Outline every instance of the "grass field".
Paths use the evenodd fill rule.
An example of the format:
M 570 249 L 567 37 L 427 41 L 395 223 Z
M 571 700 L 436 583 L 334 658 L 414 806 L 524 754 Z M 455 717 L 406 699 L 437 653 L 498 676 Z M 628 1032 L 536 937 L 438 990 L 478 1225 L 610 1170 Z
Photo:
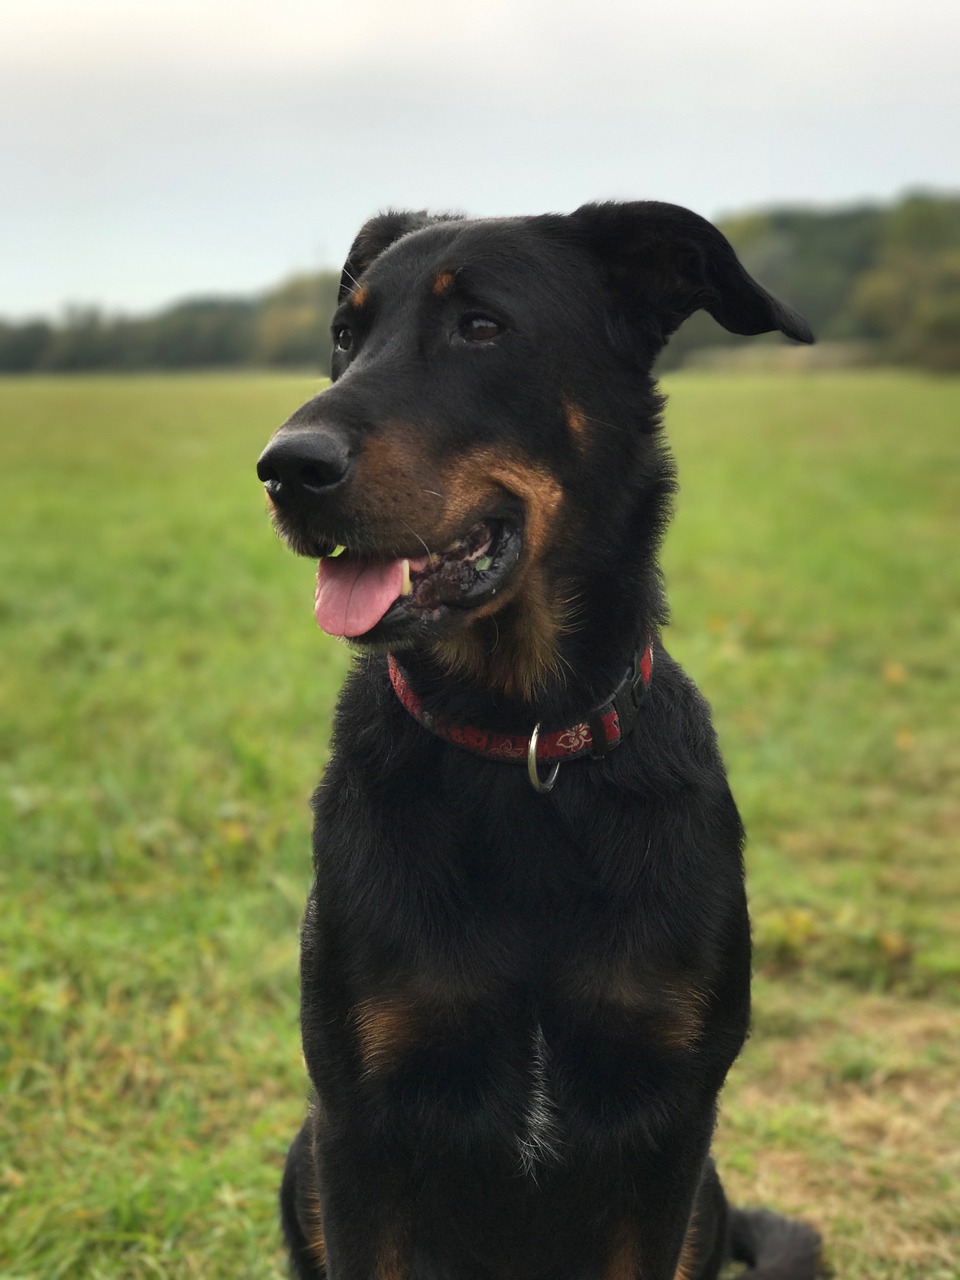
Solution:
M 309 878 L 307 799 L 325 759 L 330 709 L 349 654 L 315 630 L 312 567 L 286 554 L 271 535 L 252 465 L 269 431 L 314 388 L 306 379 L 248 377 L 0 382 L 0 620 L 4 657 L 0 674 L 0 1270 L 2 1280 L 281 1277 L 274 1199 L 285 1147 L 300 1121 L 306 1090 L 297 1034 L 297 925 Z M 825 1232 L 829 1260 L 842 1280 L 955 1280 L 960 1271 L 960 1051 L 957 836 L 960 829 L 957 644 L 960 639 L 960 382 L 877 373 L 807 376 L 674 375 L 668 417 L 683 483 L 665 560 L 675 620 L 667 641 L 709 695 L 750 837 L 748 860 L 757 954 L 754 1034 L 726 1089 L 717 1148 L 733 1195 L 808 1216 Z

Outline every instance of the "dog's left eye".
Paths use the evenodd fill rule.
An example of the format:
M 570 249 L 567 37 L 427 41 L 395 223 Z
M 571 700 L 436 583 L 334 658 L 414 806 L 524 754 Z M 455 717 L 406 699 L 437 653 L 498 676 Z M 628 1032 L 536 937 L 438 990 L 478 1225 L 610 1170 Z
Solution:
M 351 348 L 353 341 L 353 337 L 351 329 L 346 326 L 341 326 L 335 330 L 334 337 L 336 346 L 338 350 L 346 352 Z
M 499 336 L 503 331 L 503 325 L 487 316 L 473 315 L 461 319 L 458 329 L 460 337 L 466 342 L 488 342 Z

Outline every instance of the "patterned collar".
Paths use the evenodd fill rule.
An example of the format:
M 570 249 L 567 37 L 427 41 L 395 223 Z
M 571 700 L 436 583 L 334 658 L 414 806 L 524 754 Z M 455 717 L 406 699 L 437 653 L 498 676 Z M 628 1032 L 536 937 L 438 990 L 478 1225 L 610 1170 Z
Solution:
M 626 674 L 608 701 L 588 713 L 583 720 L 562 729 L 541 735 L 536 728 L 532 735 L 495 732 L 456 722 L 445 716 L 425 712 L 422 700 L 413 690 L 393 655 L 388 655 L 388 666 L 391 683 L 402 705 L 419 722 L 439 737 L 486 759 L 519 764 L 534 762 L 563 762 L 587 756 L 601 758 L 626 738 L 636 722 L 639 709 L 651 680 L 653 661 L 652 643 L 648 642 L 645 648 L 636 654 Z

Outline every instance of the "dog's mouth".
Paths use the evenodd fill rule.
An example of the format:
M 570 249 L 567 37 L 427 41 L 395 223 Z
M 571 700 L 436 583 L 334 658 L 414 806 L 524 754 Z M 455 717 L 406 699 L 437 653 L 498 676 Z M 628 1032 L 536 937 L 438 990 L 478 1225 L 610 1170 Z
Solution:
M 314 612 L 319 626 L 329 634 L 370 643 L 390 643 L 425 632 L 433 634 L 469 617 L 469 613 L 495 598 L 515 568 L 524 543 L 519 525 L 503 519 L 490 518 L 473 525 L 467 534 L 437 554 L 387 559 L 356 553 L 348 547 L 336 549 L 319 560 Z

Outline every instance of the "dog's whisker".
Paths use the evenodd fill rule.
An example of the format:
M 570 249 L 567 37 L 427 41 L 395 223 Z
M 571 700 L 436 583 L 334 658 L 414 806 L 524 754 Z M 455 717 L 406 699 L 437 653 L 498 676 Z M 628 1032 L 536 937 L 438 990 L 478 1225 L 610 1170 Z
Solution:
M 423 537 L 410 525 L 405 521 L 403 521 L 404 526 L 423 547 L 428 557 L 434 554 Z

